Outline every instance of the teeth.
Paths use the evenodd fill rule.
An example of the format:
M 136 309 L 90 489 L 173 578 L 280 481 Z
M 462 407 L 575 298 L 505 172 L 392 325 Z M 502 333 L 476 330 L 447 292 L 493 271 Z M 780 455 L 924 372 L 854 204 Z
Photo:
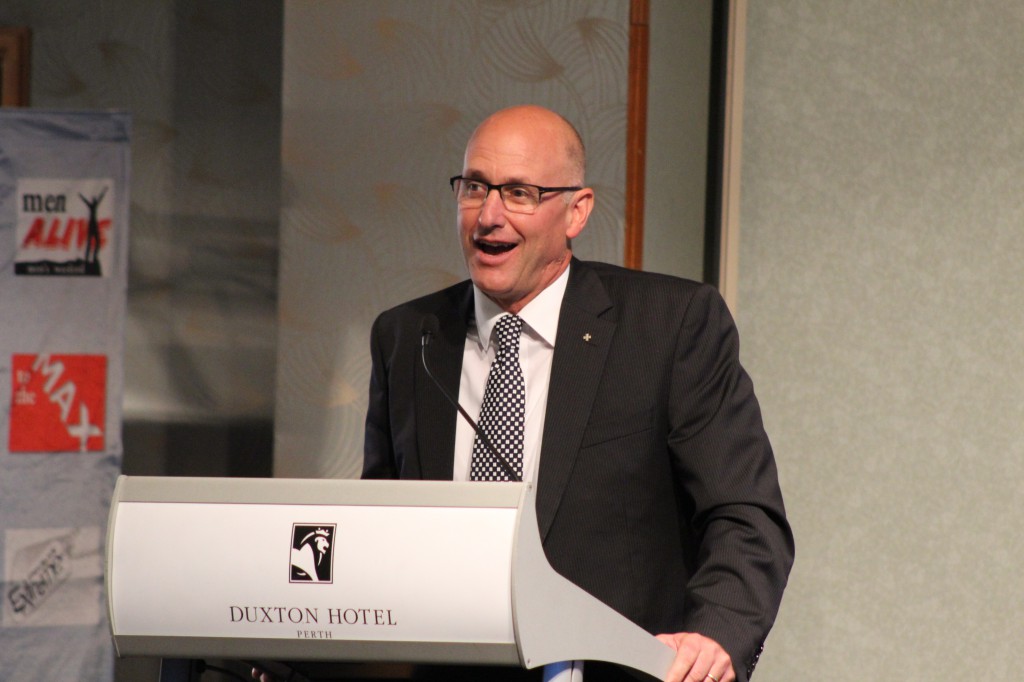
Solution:
M 494 244 L 482 242 L 477 242 L 478 247 L 487 254 L 491 255 L 495 255 L 509 251 L 516 246 L 513 244 Z

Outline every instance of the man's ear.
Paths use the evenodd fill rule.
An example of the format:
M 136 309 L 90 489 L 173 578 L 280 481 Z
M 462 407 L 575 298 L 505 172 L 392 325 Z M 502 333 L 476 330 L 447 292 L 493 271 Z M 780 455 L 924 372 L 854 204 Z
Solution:
M 569 207 L 569 223 L 566 230 L 566 237 L 571 240 L 579 235 L 584 228 L 588 220 L 594 205 L 594 192 L 591 188 L 587 187 L 575 192 Z

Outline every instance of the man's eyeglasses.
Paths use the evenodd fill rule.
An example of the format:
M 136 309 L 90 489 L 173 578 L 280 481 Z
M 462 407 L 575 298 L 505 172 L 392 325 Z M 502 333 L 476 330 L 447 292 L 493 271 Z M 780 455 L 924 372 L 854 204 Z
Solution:
M 496 185 L 477 179 L 454 176 L 449 181 L 461 208 L 473 209 L 481 207 L 492 190 L 497 190 L 505 208 L 511 212 L 529 214 L 535 212 L 542 200 L 544 194 L 581 190 L 580 186 L 564 187 L 543 187 L 535 185 L 519 183 L 509 183 Z

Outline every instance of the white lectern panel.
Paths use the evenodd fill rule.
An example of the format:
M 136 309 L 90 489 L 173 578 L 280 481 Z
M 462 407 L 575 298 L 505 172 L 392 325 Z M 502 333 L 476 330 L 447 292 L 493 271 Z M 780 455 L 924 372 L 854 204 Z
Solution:
M 107 591 L 112 633 L 119 654 L 322 661 L 377 661 L 538 666 L 572 659 L 609 660 L 663 679 L 674 657 L 671 649 L 561 576 L 548 565 L 538 533 L 532 484 L 493 483 L 121 477 L 116 485 L 108 531 Z
M 112 615 L 118 630 L 138 635 L 207 637 L 479 642 L 514 643 L 509 592 L 512 536 L 516 509 L 454 509 L 441 507 L 322 506 L 243 504 L 197 504 L 121 502 L 115 516 L 114 576 L 116 589 Z M 333 536 L 322 561 L 334 561 L 330 582 L 315 580 L 291 581 L 293 528 L 297 523 L 303 527 L 333 529 Z

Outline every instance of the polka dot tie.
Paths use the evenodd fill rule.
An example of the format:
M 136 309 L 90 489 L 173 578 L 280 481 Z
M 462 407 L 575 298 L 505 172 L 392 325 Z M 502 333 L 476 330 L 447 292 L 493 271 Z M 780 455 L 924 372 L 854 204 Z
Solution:
M 525 383 L 519 361 L 519 342 L 523 320 L 517 316 L 506 314 L 499 319 L 493 331 L 499 347 L 488 376 L 479 421 L 479 425 L 495 448 L 508 463 L 521 479 L 523 471 L 523 450 L 525 403 Z M 474 443 L 471 464 L 471 481 L 509 481 L 510 477 L 478 435 Z

